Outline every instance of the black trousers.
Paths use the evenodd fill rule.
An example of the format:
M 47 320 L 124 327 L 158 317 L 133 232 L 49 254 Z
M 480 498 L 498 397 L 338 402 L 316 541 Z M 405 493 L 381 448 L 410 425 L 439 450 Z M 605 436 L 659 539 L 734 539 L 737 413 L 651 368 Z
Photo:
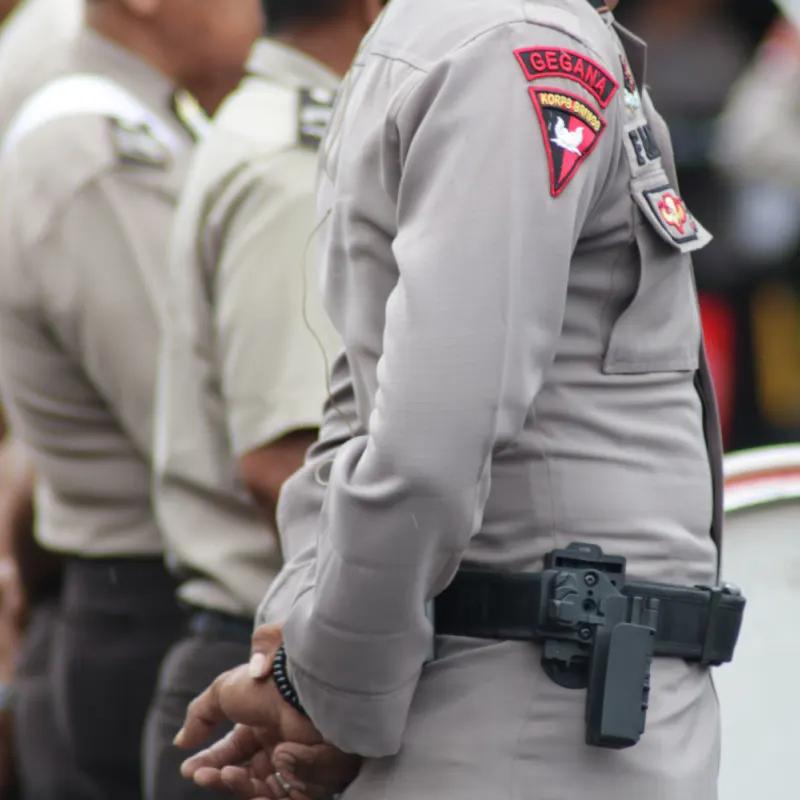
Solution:
M 180 750 L 171 743 L 183 724 L 188 704 L 199 694 L 221 673 L 247 662 L 250 655 L 250 634 L 251 624 L 249 620 L 228 620 L 212 613 L 199 615 L 200 619 L 212 624 L 192 626 L 199 631 L 188 636 L 171 648 L 162 666 L 158 687 L 149 715 L 145 738 L 146 800 L 209 800 L 231 796 L 227 793 L 215 792 L 201 788 L 180 776 L 180 764 L 195 751 Z M 231 730 L 231 725 L 221 724 L 209 742 L 220 739 Z
M 92 793 L 92 788 L 72 762 L 67 744 L 60 731 L 53 723 L 55 705 L 51 678 L 52 644 L 58 624 L 59 610 L 58 596 L 40 600 L 29 611 L 28 626 L 20 651 L 15 674 L 14 727 L 15 759 L 20 782 L 20 796 L 22 800 L 84 800 L 88 798 L 103 799 Z
M 176 583 L 159 559 L 71 559 L 65 565 L 59 622 L 52 643 L 51 674 L 55 708 L 55 724 L 67 744 L 71 760 L 88 786 L 86 800 L 142 800 L 142 737 L 147 711 L 155 689 L 159 668 L 167 649 L 186 632 L 186 615 L 175 600 Z

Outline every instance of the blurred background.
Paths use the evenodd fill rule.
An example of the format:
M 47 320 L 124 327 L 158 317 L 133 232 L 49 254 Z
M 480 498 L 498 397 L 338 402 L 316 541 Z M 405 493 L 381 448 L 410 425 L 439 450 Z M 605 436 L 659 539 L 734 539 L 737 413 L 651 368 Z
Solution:
M 695 256 L 704 328 L 722 412 L 726 445 L 729 450 L 800 440 L 800 34 L 778 14 L 777 7 L 768 0 L 622 0 L 616 16 L 649 44 L 647 80 L 657 108 L 666 117 L 672 132 L 682 194 L 690 210 L 716 235 L 713 243 Z

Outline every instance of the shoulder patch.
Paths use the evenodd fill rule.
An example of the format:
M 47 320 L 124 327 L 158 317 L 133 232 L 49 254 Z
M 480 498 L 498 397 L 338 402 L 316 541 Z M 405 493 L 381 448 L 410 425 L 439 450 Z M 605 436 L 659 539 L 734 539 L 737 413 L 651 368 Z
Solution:
M 619 84 L 610 73 L 595 61 L 577 52 L 563 48 L 537 47 L 515 50 L 514 54 L 519 62 L 528 81 L 532 81 L 547 77 L 558 77 L 576 81 L 593 95 L 602 108 L 607 108 L 619 88 Z
M 297 137 L 300 145 L 314 149 L 319 149 L 331 120 L 336 96 L 334 92 L 322 89 L 301 88 L 299 92 L 298 105 L 298 130 Z
M 606 120 L 582 98 L 559 89 L 529 87 L 529 92 L 541 125 L 550 173 L 551 195 L 557 198 L 572 179 L 580 166 L 596 147 L 606 127 Z
M 118 160 L 123 164 L 144 166 L 165 167 L 170 163 L 170 150 L 164 143 L 160 141 L 147 123 L 139 123 L 133 124 L 117 118 L 110 119 L 112 140 Z

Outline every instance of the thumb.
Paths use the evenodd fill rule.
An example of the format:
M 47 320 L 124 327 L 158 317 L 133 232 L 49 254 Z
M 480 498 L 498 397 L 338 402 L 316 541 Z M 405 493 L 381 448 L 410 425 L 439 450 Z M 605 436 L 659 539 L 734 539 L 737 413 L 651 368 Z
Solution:
M 272 663 L 275 653 L 282 643 L 282 628 L 278 625 L 262 625 L 255 629 L 252 638 L 251 645 L 250 674 L 253 679 L 263 679 L 269 676 L 272 667 Z

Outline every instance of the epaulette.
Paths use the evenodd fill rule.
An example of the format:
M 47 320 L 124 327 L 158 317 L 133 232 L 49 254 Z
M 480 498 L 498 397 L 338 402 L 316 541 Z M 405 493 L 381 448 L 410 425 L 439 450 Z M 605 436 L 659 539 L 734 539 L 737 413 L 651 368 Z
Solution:
M 113 117 L 110 121 L 112 140 L 118 162 L 125 165 L 150 166 L 161 168 L 167 167 L 170 162 L 170 151 L 167 145 L 158 138 L 153 130 L 146 122 L 136 123 L 127 122 Z
M 109 120 L 112 145 L 118 158 L 124 163 L 148 165 L 162 167 L 169 163 L 172 152 L 180 150 L 182 146 L 176 133 L 136 97 L 116 82 L 104 76 L 91 74 L 73 74 L 60 77 L 46 85 L 27 100 L 7 129 L 2 147 L 4 153 L 8 152 L 32 132 L 58 119 L 84 115 L 105 117 Z
M 300 88 L 298 94 L 298 130 L 297 134 L 298 142 L 301 146 L 315 150 L 319 148 L 329 126 L 333 113 L 336 96 L 336 92 L 318 88 Z

